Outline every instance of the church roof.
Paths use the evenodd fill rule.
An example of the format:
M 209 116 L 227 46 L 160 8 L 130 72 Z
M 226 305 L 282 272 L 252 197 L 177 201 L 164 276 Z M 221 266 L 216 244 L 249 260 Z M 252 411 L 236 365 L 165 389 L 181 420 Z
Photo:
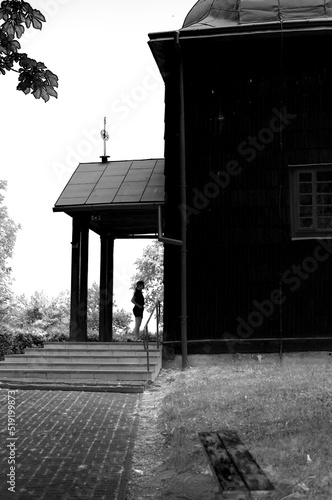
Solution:
M 198 0 L 186 17 L 182 29 L 185 30 L 229 27 L 246 24 L 257 23 L 262 23 L 285 22 L 299 20 L 307 20 L 332 18 L 332 0 Z
M 149 45 L 161 73 L 164 79 L 170 74 L 177 71 L 178 51 L 177 45 L 180 41 L 182 48 L 198 41 L 234 39 L 236 37 L 244 38 L 251 37 L 265 38 L 275 36 L 292 37 L 312 33 L 325 33 L 330 35 L 332 30 L 332 0 L 198 0 L 187 15 L 181 29 L 174 31 L 149 33 Z M 193 45 L 189 50 L 194 50 Z

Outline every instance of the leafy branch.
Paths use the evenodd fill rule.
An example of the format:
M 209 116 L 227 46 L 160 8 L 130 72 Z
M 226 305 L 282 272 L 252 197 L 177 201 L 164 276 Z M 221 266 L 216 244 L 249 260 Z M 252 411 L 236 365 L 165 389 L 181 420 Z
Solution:
M 32 8 L 29 3 L 19 0 L 11 0 L 7 1 L 2 1 L 0 5 L 0 72 L 3 76 L 9 71 L 14 71 L 19 73 L 17 90 L 23 91 L 26 94 L 32 93 L 36 99 L 42 98 L 46 103 L 49 100 L 50 96 L 57 97 L 58 77 L 47 68 L 44 63 L 40 62 L 28 57 L 26 53 L 20 53 L 21 46 L 17 39 L 20 39 L 24 33 L 26 28 L 42 29 L 42 23 L 46 21 L 45 17 L 39 10 Z

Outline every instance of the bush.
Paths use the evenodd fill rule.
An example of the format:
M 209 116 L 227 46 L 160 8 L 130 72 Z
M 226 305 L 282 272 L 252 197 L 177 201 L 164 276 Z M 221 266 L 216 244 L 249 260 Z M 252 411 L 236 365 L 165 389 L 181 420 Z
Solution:
M 99 333 L 93 330 L 89 331 L 88 332 L 88 342 L 99 342 Z
M 60 332 L 56 331 L 57 332 L 47 333 L 44 338 L 46 342 L 69 342 L 69 333 Z M 87 339 L 88 342 L 98 342 L 99 340 L 99 336 L 97 332 L 89 330 L 88 332 Z
M 55 332 L 46 333 L 45 337 L 45 342 L 68 342 L 69 340 L 69 333 L 67 333 L 55 331 Z
M 0 359 L 3 360 L 5 355 L 8 354 L 12 353 L 13 340 L 8 327 L 1 325 L 0 330 Z
M 41 335 L 22 332 L 20 332 L 13 335 L 13 352 L 18 354 L 23 353 L 26 348 L 30 348 L 37 347 L 42 348 L 44 345 L 44 341 Z
M 42 348 L 44 344 L 44 340 L 40 335 L 23 332 L 15 332 L 9 327 L 5 325 L 1 325 L 0 330 L 0 359 L 3 360 L 5 355 L 14 354 L 19 354 L 24 353 L 25 348 L 34 347 Z

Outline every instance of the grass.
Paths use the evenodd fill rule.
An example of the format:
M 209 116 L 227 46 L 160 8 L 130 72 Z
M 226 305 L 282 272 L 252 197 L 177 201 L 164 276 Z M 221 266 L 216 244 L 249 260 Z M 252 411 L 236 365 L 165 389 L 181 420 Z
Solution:
M 273 498 L 324 500 L 332 500 L 332 359 L 318 358 L 309 363 L 294 357 L 282 363 L 262 357 L 260 363 L 242 356 L 240 361 L 232 362 L 229 357 L 217 365 L 190 369 L 184 372 L 169 371 L 167 375 L 168 386 L 161 410 L 160 423 L 165 439 L 165 450 L 168 461 L 178 470 L 194 470 L 198 472 L 206 469 L 207 461 L 197 437 L 199 431 L 214 431 L 225 428 L 234 429 L 259 463 L 275 486 L 276 494 Z

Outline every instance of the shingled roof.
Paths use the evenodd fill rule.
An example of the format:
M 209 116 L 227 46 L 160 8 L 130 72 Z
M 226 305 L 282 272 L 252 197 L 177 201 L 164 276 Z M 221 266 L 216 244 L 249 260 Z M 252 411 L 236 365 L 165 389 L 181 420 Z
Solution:
M 183 25 L 183 29 L 199 29 L 216 28 L 240 25 L 249 23 L 263 23 L 284 22 L 298 20 L 324 19 L 332 17 L 332 0 L 225 0 L 199 0 L 192 8 L 187 15 Z
M 100 234 L 105 233 L 111 233 L 116 237 L 126 237 L 132 235 L 139 235 L 156 234 L 158 230 L 158 206 L 164 204 L 164 159 L 146 159 L 142 160 L 135 160 L 88 163 L 79 164 L 54 206 L 53 212 L 64 212 L 73 217 L 84 217 L 90 229 Z
M 148 159 L 144 160 L 110 161 L 106 163 L 80 163 L 55 204 L 54 211 L 67 211 L 71 208 L 76 209 L 80 206 L 88 208 L 103 205 L 109 206 L 118 204 L 147 203 L 162 203 L 164 199 L 164 159 Z

